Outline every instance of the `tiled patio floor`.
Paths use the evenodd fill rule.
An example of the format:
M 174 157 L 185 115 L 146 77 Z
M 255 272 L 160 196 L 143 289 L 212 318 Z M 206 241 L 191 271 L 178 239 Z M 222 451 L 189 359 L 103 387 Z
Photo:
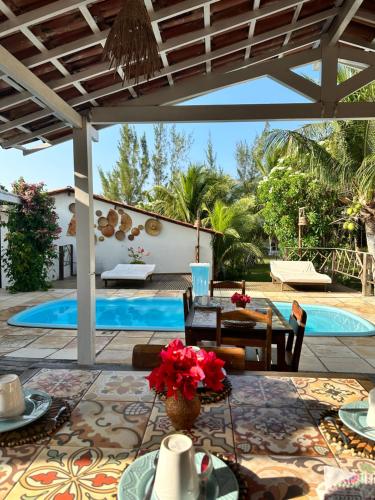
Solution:
M 75 330 L 59 330 L 10 327 L 6 320 L 21 309 L 54 299 L 75 296 L 75 290 L 67 289 L 53 289 L 46 292 L 35 292 L 12 295 L 0 291 L 0 363 L 24 362 L 31 366 L 33 360 L 43 360 L 47 364 L 60 360 L 77 360 L 77 334 Z M 305 337 L 300 366 L 300 371 L 352 373 L 375 374 L 375 337 Z M 363 297 L 355 291 L 334 291 L 330 292 L 316 291 L 280 291 L 275 287 L 267 287 L 262 291 L 251 289 L 252 297 L 266 297 L 273 300 L 290 302 L 294 299 L 307 304 L 322 304 L 338 307 L 357 314 L 375 324 L 375 297 Z M 103 331 L 97 330 L 96 337 L 97 362 L 102 364 L 107 363 L 119 364 L 127 368 L 131 366 L 132 347 L 139 343 L 163 344 L 176 337 L 183 338 L 184 332 L 121 331 Z M 99 289 L 96 295 L 115 297 L 141 295 L 150 296 L 157 295 L 161 296 L 182 293 L 162 290 Z

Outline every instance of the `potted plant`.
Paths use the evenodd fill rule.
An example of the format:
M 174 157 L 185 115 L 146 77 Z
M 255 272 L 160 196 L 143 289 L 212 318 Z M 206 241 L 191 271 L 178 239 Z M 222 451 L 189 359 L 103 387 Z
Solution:
M 218 392 L 223 389 L 223 382 L 225 375 L 223 368 L 225 362 L 216 357 L 215 353 L 191 346 L 185 347 L 180 339 L 176 339 L 160 352 L 161 364 L 153 370 L 147 378 L 149 382 L 149 386 L 160 393 L 166 392 L 166 398 L 165 405 L 167 414 L 176 430 L 191 428 L 199 414 L 201 405 L 197 390 L 200 385 Z
M 143 247 L 139 247 L 135 250 L 133 247 L 129 247 L 131 248 L 128 248 L 128 255 L 131 259 L 130 264 L 145 264 L 143 258 L 150 255 L 150 252 L 146 252 L 144 248 Z
M 251 297 L 245 294 L 241 294 L 236 292 L 236 293 L 233 294 L 231 298 L 231 302 L 237 306 L 235 307 L 241 308 L 245 308 L 247 303 L 250 303 L 251 301 Z

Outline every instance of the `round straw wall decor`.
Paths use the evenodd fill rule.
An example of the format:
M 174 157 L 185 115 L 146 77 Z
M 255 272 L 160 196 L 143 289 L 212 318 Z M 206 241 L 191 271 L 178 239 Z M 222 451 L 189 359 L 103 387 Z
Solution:
M 118 213 L 121 215 L 125 213 L 123 209 L 121 207 L 119 210 L 118 208 Z
M 102 216 L 103 217 L 99 217 L 98 222 L 99 229 L 100 228 L 102 228 L 107 226 L 108 225 L 108 221 L 107 218 Z
M 128 237 L 129 240 L 132 241 L 134 240 L 134 235 L 130 234 Z
M 140 229 L 139 231 L 138 227 L 134 227 L 136 228 L 132 228 L 131 233 L 132 235 L 137 236 L 140 234 Z
M 145 224 L 145 227 L 146 233 L 152 236 L 156 236 L 160 234 L 161 230 L 161 224 L 159 220 L 155 219 L 151 218 L 153 219 L 148 219 Z
M 127 214 L 125 213 L 121 215 L 120 224 L 120 229 L 125 232 L 127 232 L 131 229 L 132 225 L 132 220 L 130 216 Z
M 115 230 L 113 226 L 112 225 L 108 225 L 104 227 L 103 227 L 101 231 L 102 231 L 103 236 L 107 237 L 108 238 L 113 236 L 115 232 Z
M 120 230 L 119 230 L 115 232 L 115 238 L 120 241 L 123 241 L 125 239 L 125 235 L 124 231 Z
M 107 216 L 108 224 L 113 226 L 115 227 L 118 223 L 118 215 L 116 211 L 112 209 L 111 208 L 108 212 Z

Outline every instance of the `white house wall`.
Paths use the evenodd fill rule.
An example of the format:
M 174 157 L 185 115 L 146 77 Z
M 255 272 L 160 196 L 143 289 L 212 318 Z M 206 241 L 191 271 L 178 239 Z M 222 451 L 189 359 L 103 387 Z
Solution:
M 98 241 L 95 248 L 96 252 L 96 273 L 99 274 L 104 271 L 111 269 L 120 263 L 129 263 L 128 251 L 129 247 L 137 248 L 139 245 L 151 254 L 143 260 L 147 263 L 156 264 L 156 273 L 186 273 L 190 272 L 189 264 L 195 261 L 196 229 L 182 226 L 174 223 L 161 220 L 161 233 L 157 236 L 150 236 L 143 229 L 139 236 L 135 237 L 133 241 L 128 240 L 128 232 L 124 241 L 119 241 L 113 236 L 102 241 Z M 74 202 L 74 194 L 63 193 L 55 195 L 55 203 L 60 225 L 62 229 L 58 245 L 74 244 L 74 263 L 76 260 L 76 238 L 67 235 L 68 226 L 72 215 L 68 208 L 70 204 Z M 200 231 L 200 262 L 210 262 L 212 269 L 212 250 L 211 246 L 212 234 Z M 123 209 L 132 218 L 133 226 L 144 225 L 150 216 L 127 209 Z M 94 200 L 94 212 L 100 209 L 105 217 L 110 208 L 115 208 L 112 204 L 98 200 Z M 95 229 L 97 237 L 101 236 L 101 232 Z M 94 215 L 95 222 L 98 216 Z

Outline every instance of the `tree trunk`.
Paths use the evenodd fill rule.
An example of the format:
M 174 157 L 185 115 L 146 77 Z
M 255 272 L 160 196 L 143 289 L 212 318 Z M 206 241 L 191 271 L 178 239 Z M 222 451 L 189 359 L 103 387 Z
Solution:
M 371 216 L 366 218 L 365 223 L 365 228 L 367 243 L 368 252 L 372 255 L 372 263 L 370 268 L 370 272 L 372 280 L 374 279 L 375 273 L 375 216 L 373 215 Z

